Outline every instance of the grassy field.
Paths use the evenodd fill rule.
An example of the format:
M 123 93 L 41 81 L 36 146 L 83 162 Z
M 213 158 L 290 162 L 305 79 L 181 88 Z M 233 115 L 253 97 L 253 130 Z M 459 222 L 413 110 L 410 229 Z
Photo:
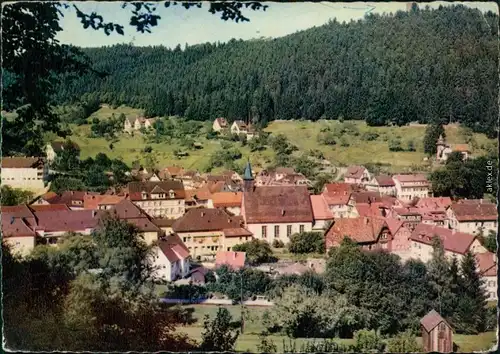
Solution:
M 283 134 L 302 151 L 317 149 L 323 152 L 326 158 L 337 166 L 355 164 L 380 163 L 389 165 L 388 170 L 392 172 L 402 172 L 416 167 L 426 170 L 429 164 L 423 161 L 424 157 L 422 141 L 426 127 L 422 125 L 399 127 L 368 127 L 364 121 L 350 121 L 360 133 L 356 136 L 348 134 L 342 137 L 350 146 L 343 146 L 339 144 L 332 146 L 318 144 L 317 137 L 321 129 L 327 127 L 334 128 L 342 123 L 335 121 L 323 121 L 313 122 L 297 121 L 272 121 L 265 130 L 273 135 Z M 122 158 L 128 165 L 137 160 L 145 163 L 145 154 L 141 152 L 147 145 L 151 146 L 159 166 L 178 165 L 188 169 L 196 169 L 203 170 L 210 155 L 220 148 L 220 140 L 207 140 L 204 133 L 195 140 L 203 145 L 203 149 L 189 151 L 189 156 L 179 159 L 174 156 L 173 151 L 177 149 L 185 150 L 176 142 L 171 143 L 153 144 L 147 143 L 141 134 L 137 133 L 133 136 L 126 134 L 121 134 L 118 142 L 113 144 L 113 149 L 108 148 L 110 143 L 103 138 L 89 138 L 90 125 L 71 126 L 73 133 L 72 139 L 80 145 L 82 158 L 91 157 L 102 151 L 112 158 Z M 261 152 L 251 153 L 247 146 L 242 147 L 240 143 L 233 143 L 241 152 L 243 156 L 238 162 L 242 166 L 249 156 L 256 169 L 266 166 L 272 159 L 274 154 L 269 148 Z M 113 115 L 118 116 L 122 113 L 129 118 L 141 114 L 140 110 L 122 106 L 115 109 L 106 106 L 92 114 L 91 118 L 106 119 Z M 473 154 L 478 155 L 484 153 L 488 146 L 492 146 L 496 141 L 487 139 L 484 134 L 473 134 L 474 144 Z M 410 140 L 414 142 L 416 148 L 416 152 L 389 152 L 388 141 L 394 138 L 399 138 L 404 148 Z M 447 141 L 452 144 L 464 142 L 457 124 L 446 126 Z M 361 138 L 364 133 L 376 133 L 380 136 L 374 141 L 365 141 Z M 205 122 L 204 131 L 209 131 L 212 122 Z
M 236 343 L 236 351 L 257 352 L 257 347 L 260 342 L 259 335 L 263 328 L 261 321 L 261 316 L 267 308 L 259 307 L 252 307 L 250 310 L 251 318 L 245 321 L 245 329 L 244 334 L 240 335 Z M 487 332 L 476 335 L 465 335 L 455 334 L 452 339 L 459 347 L 459 352 L 465 352 L 480 351 L 490 349 L 496 342 L 496 332 Z M 183 326 L 178 328 L 178 331 L 188 334 L 192 338 L 200 341 L 203 330 L 203 318 L 207 313 L 212 319 L 216 314 L 218 306 L 204 305 L 186 305 L 186 308 L 193 309 L 193 317 L 198 321 L 190 326 Z M 283 342 L 287 343 L 287 348 L 290 340 L 287 336 L 274 335 L 269 337 L 276 345 L 279 352 L 283 352 Z M 240 306 L 225 306 L 229 311 L 235 320 L 239 320 L 241 311 Z M 336 339 L 337 343 L 348 344 L 352 344 L 355 342 L 351 339 Z M 306 341 L 312 341 L 313 339 L 298 338 L 296 341 L 297 348 L 300 348 L 300 344 Z M 422 339 L 416 338 L 420 341 Z

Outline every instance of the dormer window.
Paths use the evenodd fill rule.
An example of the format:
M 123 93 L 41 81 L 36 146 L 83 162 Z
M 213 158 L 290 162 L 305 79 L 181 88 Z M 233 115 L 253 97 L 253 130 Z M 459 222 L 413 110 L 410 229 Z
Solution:
M 165 199 L 165 194 L 164 193 L 160 193 L 159 196 L 160 199 Z
M 142 192 L 142 199 L 147 199 L 147 193 L 146 192 Z
M 170 199 L 174 199 L 175 197 L 175 193 L 172 189 L 171 191 L 170 189 L 169 194 Z

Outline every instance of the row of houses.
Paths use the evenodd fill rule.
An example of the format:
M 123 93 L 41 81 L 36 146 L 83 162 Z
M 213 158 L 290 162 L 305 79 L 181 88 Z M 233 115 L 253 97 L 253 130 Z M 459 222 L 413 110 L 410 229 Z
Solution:
M 213 131 L 218 132 L 230 132 L 231 134 L 235 134 L 239 135 L 242 134 L 246 136 L 247 140 L 251 140 L 255 137 L 258 137 L 258 133 L 253 125 L 246 122 L 242 120 L 236 120 L 230 125 L 226 119 L 222 117 L 215 119 L 212 125 Z

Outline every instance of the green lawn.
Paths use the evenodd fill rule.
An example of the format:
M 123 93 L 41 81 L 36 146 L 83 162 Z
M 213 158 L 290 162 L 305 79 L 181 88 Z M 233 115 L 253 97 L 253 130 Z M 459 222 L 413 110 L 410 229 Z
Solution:
M 318 144 L 317 137 L 323 127 L 340 125 L 339 121 L 329 121 L 321 120 L 317 122 L 301 121 L 294 121 L 272 121 L 265 130 L 273 134 L 282 133 L 303 152 L 312 149 L 318 149 L 322 151 L 327 159 L 337 166 L 355 164 L 376 163 L 389 164 L 388 169 L 393 172 L 399 172 L 407 170 L 411 167 L 425 170 L 429 168 L 429 164 L 423 161 L 424 155 L 422 142 L 426 126 L 382 127 L 368 127 L 364 121 L 351 121 L 359 131 L 359 136 L 344 135 L 344 138 L 350 143 L 349 147 L 343 147 L 339 144 L 332 146 Z M 136 132 L 134 136 L 120 133 L 119 142 L 113 144 L 113 149 L 109 149 L 110 142 L 102 138 L 88 138 L 90 130 L 90 125 L 75 126 L 71 126 L 74 135 L 70 137 L 80 145 L 82 158 L 92 157 L 101 152 L 105 153 L 112 158 L 121 157 L 128 165 L 137 160 L 145 163 L 145 154 L 141 152 L 147 145 L 151 145 L 159 167 L 176 164 L 185 168 L 203 170 L 211 154 L 220 148 L 220 140 L 206 140 L 204 132 L 195 140 L 203 144 L 203 149 L 189 151 L 189 156 L 179 159 L 172 154 L 175 149 L 186 150 L 176 142 L 172 143 L 152 144 L 146 142 L 141 134 Z M 251 153 L 248 147 L 242 147 L 240 143 L 233 143 L 241 152 L 243 156 L 237 163 L 242 166 L 249 156 L 256 170 L 264 167 L 272 161 L 274 154 L 270 147 L 264 151 Z M 105 106 L 92 114 L 90 118 L 107 119 L 113 114 L 117 117 L 122 113 L 129 117 L 134 117 L 143 111 L 120 105 L 115 109 Z M 388 148 L 388 140 L 399 137 L 404 148 L 409 140 L 413 140 L 417 151 L 413 152 L 391 152 Z M 484 134 L 474 134 L 475 148 L 472 153 L 478 155 L 484 153 L 488 146 L 492 146 L 497 141 L 487 139 Z M 445 126 L 448 143 L 464 143 L 458 125 Z M 380 135 L 377 139 L 372 141 L 362 141 L 361 136 L 367 132 L 374 132 Z M 206 122 L 204 131 L 208 131 L 211 126 L 211 122 Z
M 236 351 L 257 352 L 257 347 L 260 342 L 259 335 L 263 328 L 261 322 L 261 318 L 266 308 L 262 307 L 251 307 L 249 312 L 252 318 L 245 321 L 245 328 L 244 333 L 239 336 L 235 347 Z M 496 332 L 487 332 L 476 335 L 466 335 L 454 334 L 453 340 L 459 347 L 459 352 L 467 352 L 489 350 L 496 342 Z M 186 333 L 193 339 L 200 341 L 203 330 L 203 318 L 206 313 L 213 319 L 219 306 L 209 305 L 187 305 L 184 307 L 194 309 L 193 316 L 198 321 L 191 325 L 178 327 L 178 332 Z M 276 345 L 279 352 L 283 352 L 283 341 L 289 346 L 290 340 L 287 336 L 273 335 L 269 337 Z M 223 306 L 229 310 L 234 320 L 239 320 L 241 311 L 240 306 Z M 296 340 L 297 349 L 300 349 L 301 342 L 312 341 L 315 339 L 300 338 Z M 353 344 L 353 339 L 336 339 L 337 343 L 348 344 Z M 421 341 L 420 337 L 416 340 Z

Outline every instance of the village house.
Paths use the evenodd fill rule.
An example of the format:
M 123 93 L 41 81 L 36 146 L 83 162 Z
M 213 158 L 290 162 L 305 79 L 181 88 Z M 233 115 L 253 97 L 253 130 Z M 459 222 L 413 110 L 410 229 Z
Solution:
M 314 220 L 310 197 L 307 187 L 303 186 L 266 186 L 264 187 L 256 187 L 250 188 L 243 193 L 242 212 L 248 229 L 257 239 L 264 240 L 270 243 L 276 239 L 280 240 L 285 243 L 290 242 L 290 236 L 296 233 L 305 232 L 311 232 Z
M 465 200 L 460 202 L 451 204 L 446 210 L 446 213 L 449 227 L 457 231 L 474 234 L 478 234 L 482 231 L 485 236 L 491 231 L 497 232 L 498 213 L 497 212 L 496 205 L 485 200 Z
M 154 123 L 156 119 L 154 118 L 148 118 L 142 117 L 136 116 L 138 117 L 128 117 L 125 119 L 124 126 L 124 132 L 131 134 L 134 131 L 138 131 L 142 129 L 142 128 L 147 129 L 152 129 Z
M 414 207 L 396 207 L 391 210 L 390 216 L 402 222 L 405 227 L 411 230 L 414 230 L 416 226 L 422 222 L 422 218 L 421 209 Z
M 163 236 L 159 239 L 157 244 L 154 248 L 153 265 L 155 268 L 155 276 L 161 279 L 169 281 L 174 281 L 178 279 L 181 279 L 189 275 L 190 271 L 190 256 L 188 248 L 184 244 L 177 235 L 173 234 L 167 236 Z
M 255 185 L 260 186 L 301 185 L 311 185 L 311 181 L 302 174 L 296 172 L 293 168 L 278 167 L 275 169 L 264 169 L 258 173 L 255 179 Z
M 461 152 L 464 160 L 469 158 L 471 154 L 470 148 L 469 148 L 468 144 L 457 144 L 453 145 L 447 144 L 444 138 L 443 138 L 441 134 L 436 144 L 437 145 L 436 160 L 440 162 L 446 162 L 449 156 L 453 152 Z
M 346 173 L 344 175 L 344 182 L 350 184 L 355 184 L 364 185 L 369 183 L 372 178 L 370 172 L 363 166 L 349 166 L 347 169 Z
M 35 199 L 32 203 L 32 205 L 45 205 L 56 204 L 60 197 L 57 193 L 53 192 L 48 192 L 41 195 Z
M 233 246 L 252 240 L 252 233 L 245 229 L 242 216 L 233 216 L 220 209 L 212 209 L 198 208 L 188 210 L 185 215 L 175 221 L 172 227 L 173 231 L 178 235 L 185 244 L 193 257 L 213 257 L 218 251 L 225 250 L 231 250 Z
M 356 218 L 343 218 L 334 220 L 330 227 L 325 234 L 325 245 L 327 252 L 330 248 L 339 246 L 345 237 L 349 238 L 364 249 L 369 250 L 383 249 L 389 251 L 390 251 L 390 241 L 393 239 L 391 233 L 386 221 L 382 218 L 370 217 L 360 217 Z
M 422 318 L 420 322 L 421 326 L 423 349 L 424 352 L 437 352 L 448 353 L 453 351 L 453 330 L 446 320 L 443 319 L 435 310 L 431 310 L 427 315 Z
M 400 174 L 392 177 L 394 181 L 396 190 L 396 195 L 398 199 L 410 201 L 416 198 L 425 198 L 429 197 L 429 183 L 426 177 L 422 174 Z
M 54 141 L 56 142 L 48 143 L 45 148 L 46 157 L 47 161 L 49 164 L 55 161 L 57 154 L 63 151 L 64 151 L 65 145 L 68 143 L 72 145 L 78 152 L 80 151 L 80 147 L 76 143 L 72 142 Z
M 216 255 L 215 267 L 218 268 L 222 266 L 227 266 L 233 270 L 237 270 L 241 269 L 245 267 L 246 257 L 246 252 L 224 251 L 218 251 Z
M 324 232 L 325 230 L 330 224 L 334 219 L 333 213 L 330 210 L 325 200 L 322 195 L 311 195 L 310 197 L 313 214 L 314 221 L 312 231 L 320 231 Z
M 209 207 L 209 202 L 212 194 L 207 184 L 201 188 L 189 190 L 185 191 L 186 195 L 185 200 L 186 209 L 196 208 L 203 207 Z
M 484 286 L 487 296 L 487 301 L 497 301 L 497 287 L 498 283 L 497 272 L 497 258 L 495 253 L 489 252 L 485 252 L 474 255 L 476 256 L 476 263 L 480 274 L 484 282 Z
M 237 216 L 241 215 L 242 196 L 243 196 L 242 192 L 219 192 L 211 195 L 211 197 L 208 203 L 208 208 L 219 208 L 223 209 L 229 213 L 229 214 Z
M 242 134 L 246 135 L 247 140 L 249 140 L 257 136 L 257 134 L 255 130 L 252 126 L 251 124 L 248 124 L 241 120 L 235 120 L 231 126 L 230 130 L 232 134 L 236 134 L 238 135 Z
M 36 193 L 43 191 L 47 182 L 48 174 L 48 167 L 44 162 L 42 158 L 36 157 L 11 157 L 7 156 L 2 158 L 1 165 L 1 183 L 12 188 L 27 190 Z
M 181 175 L 177 177 L 183 182 L 184 187 L 186 190 L 199 188 L 199 182 L 204 182 L 200 177 L 199 179 L 200 175 L 197 171 L 187 170 L 188 171 L 183 171 Z
M 399 256 L 403 262 L 411 258 L 411 234 L 412 232 L 409 228 L 405 227 L 403 222 L 393 218 L 389 217 L 385 219 L 385 220 L 389 228 L 392 238 L 389 249 L 391 253 L 395 254 Z
M 97 210 L 109 210 L 113 208 L 117 204 L 128 197 L 127 195 L 100 195 L 88 194 L 84 195 L 83 206 L 84 209 Z
M 460 232 L 446 228 L 421 223 L 414 229 L 411 235 L 411 246 L 410 250 L 412 258 L 418 259 L 424 262 L 427 262 L 432 259 L 433 246 L 432 248 L 433 238 L 436 236 L 441 239 L 445 253 L 445 256 L 449 258 L 456 257 L 459 262 L 467 252 L 470 251 L 475 254 L 486 252 L 486 249 L 481 245 L 479 241 L 474 235 Z
M 321 195 L 322 195 L 328 207 L 333 214 L 335 218 L 344 218 L 357 217 L 358 215 L 356 210 L 354 206 L 354 201 L 351 195 L 354 189 L 351 184 L 343 183 L 332 183 L 330 184 L 326 184 Z
M 396 190 L 395 183 L 391 176 L 387 175 L 382 175 L 378 176 L 374 176 L 365 186 L 368 191 L 372 191 L 380 193 L 381 195 L 396 196 Z
M 85 199 L 93 196 L 98 197 L 99 193 L 95 192 L 79 191 L 65 191 L 57 197 L 52 198 L 50 204 L 64 204 L 68 206 L 72 210 L 83 210 L 84 208 Z
M 109 210 L 101 210 L 98 214 L 100 218 L 104 217 L 109 212 L 110 215 L 135 226 L 141 234 L 148 245 L 159 240 L 160 237 L 164 235 L 163 230 L 155 223 L 155 219 L 151 217 L 143 210 L 129 200 L 125 199 L 115 205 Z
M 152 217 L 171 218 L 175 219 L 181 217 L 185 211 L 185 191 L 182 182 L 177 180 L 165 180 L 167 181 L 155 182 L 132 182 L 128 184 L 128 188 L 131 201 Z
M 228 123 L 226 119 L 221 117 L 220 118 L 216 118 L 213 123 L 212 127 L 215 132 L 219 132 L 223 130 L 228 128 Z

